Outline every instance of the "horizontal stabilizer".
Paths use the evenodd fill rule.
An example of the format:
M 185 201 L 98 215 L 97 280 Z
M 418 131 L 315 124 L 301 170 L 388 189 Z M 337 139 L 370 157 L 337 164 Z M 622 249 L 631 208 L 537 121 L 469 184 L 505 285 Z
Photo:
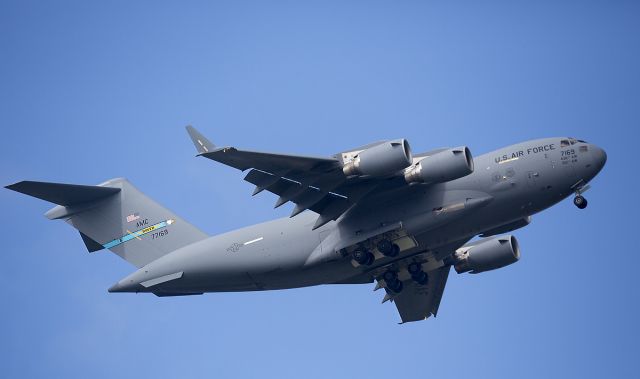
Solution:
M 107 249 L 139 268 L 169 253 L 187 245 L 205 239 L 207 235 L 175 214 L 151 199 L 136 188 L 124 178 L 115 178 L 104 182 L 97 186 L 93 186 L 25 181 L 7 186 L 6 188 L 58 204 L 44 214 L 50 220 L 61 219 L 79 231 L 87 250 L 91 252 Z
M 70 206 L 97 200 L 101 199 L 119 192 L 119 188 L 56 183 L 29 181 L 23 181 L 6 186 L 6 188 L 53 203 L 64 206 Z

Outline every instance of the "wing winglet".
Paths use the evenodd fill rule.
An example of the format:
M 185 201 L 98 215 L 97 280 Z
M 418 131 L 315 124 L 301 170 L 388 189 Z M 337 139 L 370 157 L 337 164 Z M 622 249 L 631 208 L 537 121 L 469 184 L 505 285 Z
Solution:
M 205 137 L 196 129 L 193 126 L 189 125 L 185 127 L 195 147 L 199 154 L 204 154 L 215 150 L 216 149 L 215 145 L 211 142 Z

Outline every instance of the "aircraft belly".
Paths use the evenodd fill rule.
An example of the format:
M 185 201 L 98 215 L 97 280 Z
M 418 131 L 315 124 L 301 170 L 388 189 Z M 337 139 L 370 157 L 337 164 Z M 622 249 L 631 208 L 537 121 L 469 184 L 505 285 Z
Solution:
M 289 219 L 280 219 L 274 221 L 224 234 L 190 245 L 171 253 L 148 265 L 144 270 L 155 277 L 177 272 L 184 272 L 183 277 L 167 284 L 163 290 L 197 291 L 204 292 L 262 290 L 282 286 L 297 287 L 306 285 L 307 280 L 304 275 L 298 275 L 307 257 L 320 244 L 319 233 L 330 225 L 313 232 L 306 223 L 294 223 Z M 301 219 L 310 218 L 315 219 L 314 215 L 300 215 Z M 142 276 L 140 282 L 147 279 Z M 318 280 L 310 277 L 313 281 Z
M 427 211 L 421 213 L 407 218 L 403 220 L 403 225 L 410 234 L 418 234 L 433 230 L 475 213 L 490 204 L 494 197 L 484 194 L 469 194 L 469 195 L 447 203 L 433 207 Z

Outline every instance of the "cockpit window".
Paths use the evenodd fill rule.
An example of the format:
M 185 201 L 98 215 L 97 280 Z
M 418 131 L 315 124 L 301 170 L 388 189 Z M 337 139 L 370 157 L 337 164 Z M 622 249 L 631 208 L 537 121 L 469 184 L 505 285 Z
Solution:
M 570 146 L 570 144 L 568 140 L 561 140 L 561 147 L 566 147 Z
M 574 138 L 569 137 L 569 141 L 571 145 L 573 145 L 577 143 L 577 140 Z
M 588 143 L 586 141 L 582 140 L 577 140 L 578 142 L 583 143 Z

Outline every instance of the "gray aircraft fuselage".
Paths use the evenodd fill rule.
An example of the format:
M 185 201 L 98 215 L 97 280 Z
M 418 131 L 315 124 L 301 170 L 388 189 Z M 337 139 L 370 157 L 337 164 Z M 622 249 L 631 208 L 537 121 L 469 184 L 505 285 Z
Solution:
M 164 282 L 161 289 L 174 293 L 191 293 L 282 289 L 334 283 L 366 283 L 374 280 L 365 272 L 427 251 L 436 253 L 450 245 L 463 243 L 477 235 L 512 224 L 518 226 L 518 222 L 565 199 L 596 176 L 605 164 L 607 154 L 597 146 L 583 142 L 562 146 L 560 141 L 568 139 L 557 137 L 530 141 L 509 146 L 474 158 L 474 173 L 455 180 L 438 184 L 418 184 L 399 187 L 393 194 L 371 195 L 360 200 L 359 205 L 333 222 L 312 231 L 316 214 L 305 212 L 293 218 L 282 218 L 214 236 L 178 249 L 148 264 L 111 287 L 109 292 L 152 292 L 139 283 L 181 271 L 182 279 Z M 351 260 L 334 249 L 342 239 L 400 223 L 417 240 L 417 246 L 396 257 L 384 257 L 368 267 L 354 265 Z

